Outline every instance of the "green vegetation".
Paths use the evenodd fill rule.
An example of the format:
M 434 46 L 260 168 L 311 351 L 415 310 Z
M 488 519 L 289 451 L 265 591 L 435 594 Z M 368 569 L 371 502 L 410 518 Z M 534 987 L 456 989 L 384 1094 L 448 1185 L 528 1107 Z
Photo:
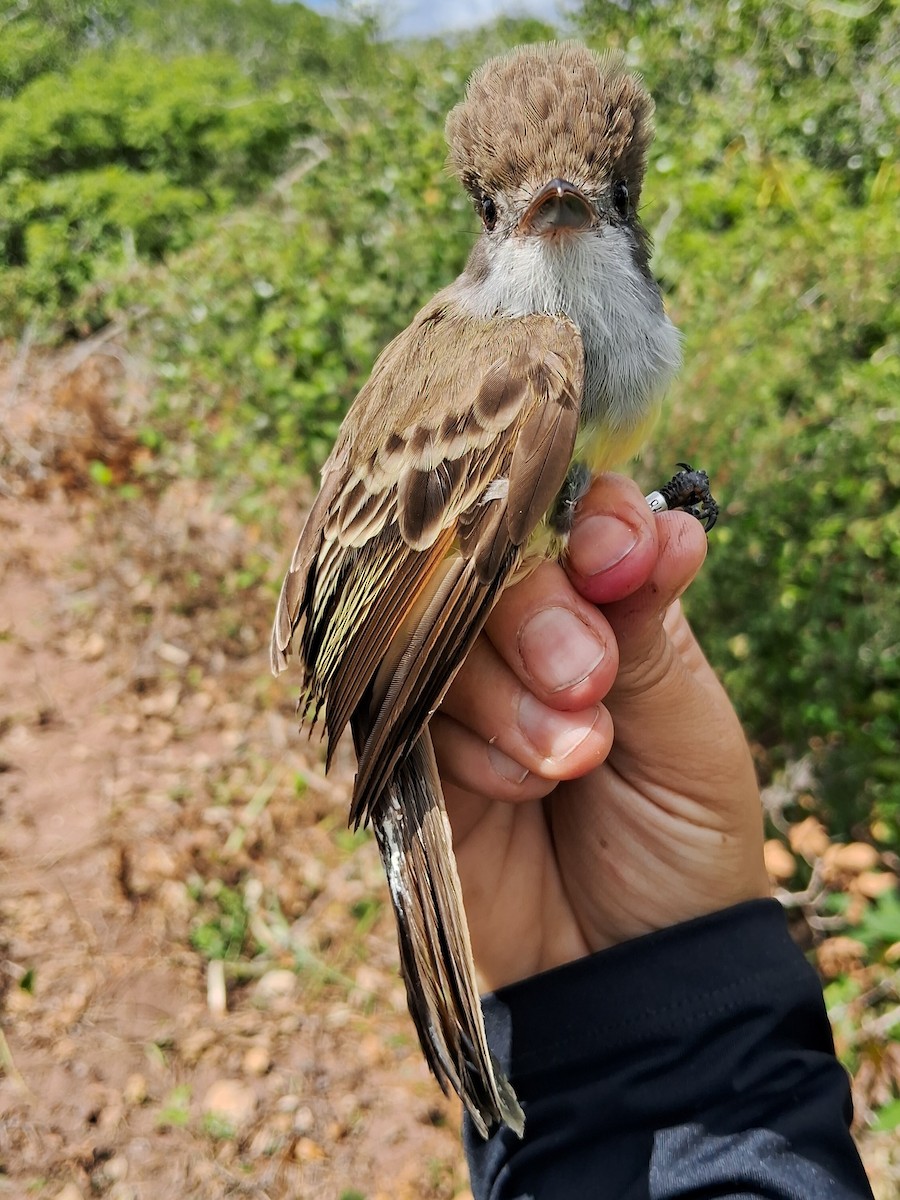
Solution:
M 673 313 L 686 334 L 686 367 L 650 459 L 661 478 L 673 457 L 694 457 L 708 468 L 726 506 L 726 521 L 713 538 L 710 564 L 690 600 L 705 643 L 754 734 L 779 757 L 812 749 L 830 826 L 835 834 L 867 826 L 875 813 L 881 838 L 894 840 L 900 811 L 900 624 L 895 603 L 900 585 L 900 408 L 900 317 L 895 301 L 900 281 L 896 218 L 900 187 L 896 137 L 900 92 L 896 59 L 900 22 L 895 4 L 802 7 L 761 2 L 726 6 L 634 3 L 622 9 L 601 3 L 586 3 L 582 23 L 589 34 L 600 24 L 645 72 L 657 97 L 659 130 L 648 217 L 660 232 L 656 268 L 666 284 Z
M 104 10 L 50 6 L 42 21 L 29 4 L 6 26 L 0 68 L 0 182 L 0 251 L 7 267 L 0 285 L 0 309 L 16 323 L 53 316 L 67 320 L 66 308 L 88 284 L 118 264 L 153 260 L 182 249 L 209 226 L 203 222 L 251 198 L 297 155 L 298 143 L 330 123 L 320 87 L 350 58 L 356 41 L 361 52 L 353 61 L 366 59 L 362 31 L 342 35 L 332 58 L 323 53 L 333 40 L 330 25 L 306 9 L 289 6 L 279 24 L 279 6 L 231 4 L 155 5 L 152 20 L 147 5 L 110 5 Z M 242 29 L 248 37 L 240 58 L 235 57 Z
M 238 891 L 227 886 L 218 879 L 214 879 L 197 889 L 198 913 L 191 935 L 191 943 L 198 952 L 208 959 L 236 960 L 242 956 L 248 937 L 249 916 L 244 898 Z
M 187 1125 L 190 1120 L 191 1088 L 187 1085 L 177 1085 L 166 1098 L 156 1117 L 156 1124 L 162 1127 L 170 1126 L 179 1127 Z

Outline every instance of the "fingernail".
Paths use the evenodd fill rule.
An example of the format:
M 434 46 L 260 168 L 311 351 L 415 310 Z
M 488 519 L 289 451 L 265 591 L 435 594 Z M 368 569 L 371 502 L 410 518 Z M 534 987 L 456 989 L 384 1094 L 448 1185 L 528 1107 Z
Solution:
M 587 518 L 577 525 L 573 536 L 576 540 L 576 551 L 573 555 L 574 567 L 584 577 L 594 576 L 609 570 L 621 562 L 638 543 L 638 534 L 632 527 L 613 516 L 599 514 Z
M 544 705 L 528 692 L 523 692 L 519 702 L 518 719 L 521 730 L 541 756 L 547 759 L 562 760 L 578 748 L 596 725 L 600 709 L 591 710 L 592 716 L 586 723 L 583 718 L 576 722 L 571 714 L 560 713 Z
M 488 757 L 494 771 L 503 779 L 514 784 L 521 784 L 529 774 L 528 769 L 522 766 L 500 750 L 493 744 L 488 745 Z
M 554 692 L 573 686 L 587 678 L 605 656 L 606 648 L 589 628 L 570 610 L 560 607 L 550 607 L 532 616 L 519 632 L 518 650 L 526 671 L 545 691 Z

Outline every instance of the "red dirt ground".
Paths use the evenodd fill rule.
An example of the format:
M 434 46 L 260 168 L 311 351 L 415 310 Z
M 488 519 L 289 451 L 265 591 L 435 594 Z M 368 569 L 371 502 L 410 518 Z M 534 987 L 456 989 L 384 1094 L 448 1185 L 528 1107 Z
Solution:
M 272 550 L 222 512 L 202 485 L 182 482 L 128 494 L 90 486 L 91 462 L 104 461 L 113 484 L 135 475 L 141 453 L 122 427 L 142 383 L 132 364 L 103 345 L 93 354 L 44 365 L 8 363 L 0 385 L 0 685 L 0 998 L 0 1196 L 164 1200 L 172 1197 L 441 1198 L 467 1195 L 456 1105 L 443 1099 L 421 1060 L 405 1007 L 382 877 L 372 843 L 346 833 L 348 763 L 324 779 L 317 750 L 296 732 L 291 683 L 269 678 L 264 647 L 284 546 Z M 236 897 L 248 927 L 219 970 L 193 948 L 192 938 L 227 929 L 228 902 Z

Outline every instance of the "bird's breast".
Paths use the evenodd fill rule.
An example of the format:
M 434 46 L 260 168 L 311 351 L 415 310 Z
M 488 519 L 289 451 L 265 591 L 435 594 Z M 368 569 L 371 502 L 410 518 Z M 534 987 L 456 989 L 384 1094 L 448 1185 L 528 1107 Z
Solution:
M 474 316 L 485 319 L 543 314 L 567 316 L 579 329 L 584 347 L 585 370 L 581 417 L 583 426 L 600 425 L 604 437 L 611 433 L 616 444 L 611 460 L 600 447 L 592 448 L 595 460 L 618 463 L 633 454 L 658 410 L 659 401 L 680 364 L 680 335 L 666 314 L 656 282 L 639 263 L 633 234 L 625 228 L 608 227 L 553 240 L 535 236 L 513 236 L 483 247 L 478 274 L 463 273 L 455 286 L 460 303 Z

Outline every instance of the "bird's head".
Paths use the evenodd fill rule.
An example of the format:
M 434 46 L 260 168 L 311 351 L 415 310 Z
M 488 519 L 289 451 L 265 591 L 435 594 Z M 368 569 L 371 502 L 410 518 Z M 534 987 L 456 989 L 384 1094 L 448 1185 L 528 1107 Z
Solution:
M 449 113 L 446 126 L 451 166 L 472 198 L 489 240 L 538 237 L 550 243 L 607 226 L 637 225 L 637 210 L 652 130 L 653 101 L 637 77 L 627 70 L 620 54 L 599 55 L 573 42 L 527 46 L 487 62 L 471 77 L 464 100 Z

